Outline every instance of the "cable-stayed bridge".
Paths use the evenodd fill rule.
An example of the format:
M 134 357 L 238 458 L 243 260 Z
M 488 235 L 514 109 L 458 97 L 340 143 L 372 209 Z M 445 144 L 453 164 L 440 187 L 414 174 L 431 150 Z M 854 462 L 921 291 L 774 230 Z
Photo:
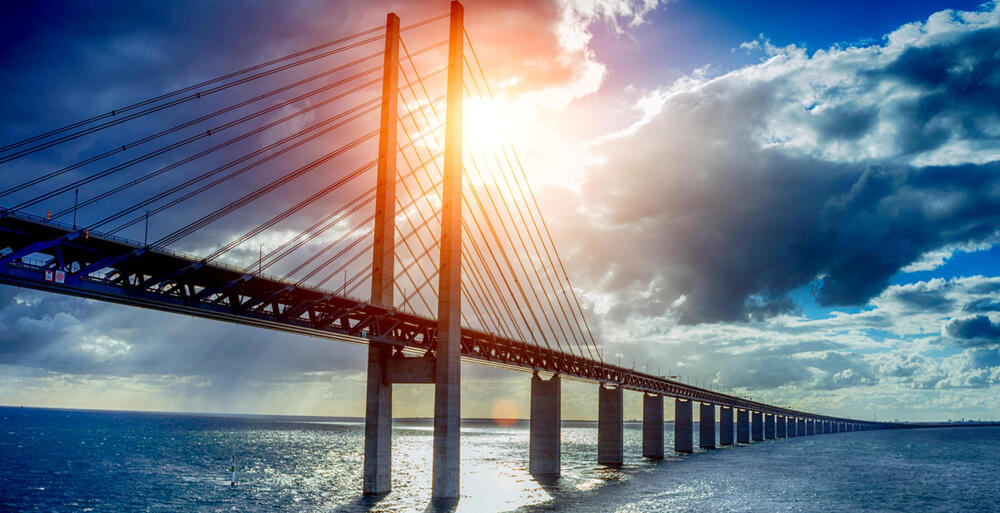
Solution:
M 464 105 L 496 99 L 463 22 L 463 6 L 453 1 L 450 12 L 405 26 L 391 13 L 385 24 L 206 80 L 0 147 L 0 162 L 6 170 L 0 200 L 0 283 L 367 345 L 369 349 L 366 413 L 364 492 L 384 493 L 391 485 L 391 392 L 393 383 L 435 384 L 433 495 L 453 499 L 459 495 L 460 360 L 532 372 L 529 469 L 536 474 L 559 474 L 561 378 L 599 383 L 598 463 L 612 465 L 623 463 L 623 390 L 644 392 L 644 457 L 664 457 L 664 396 L 675 398 L 675 451 L 693 451 L 693 408 L 699 403 L 700 447 L 716 447 L 715 422 L 719 416 L 719 446 L 822 433 L 900 427 L 895 425 L 820 415 L 761 403 L 605 362 L 515 148 L 511 144 L 463 148 Z

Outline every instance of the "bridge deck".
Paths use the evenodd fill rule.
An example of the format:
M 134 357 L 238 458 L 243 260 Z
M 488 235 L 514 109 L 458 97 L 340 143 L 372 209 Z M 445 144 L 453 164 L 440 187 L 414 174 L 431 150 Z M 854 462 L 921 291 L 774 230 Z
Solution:
M 0 283 L 195 316 L 355 343 L 379 342 L 393 345 L 401 353 L 434 353 L 437 320 L 390 309 L 329 291 L 302 286 L 273 277 L 257 275 L 232 266 L 204 262 L 195 257 L 93 232 L 23 214 L 2 213 L 0 219 Z M 816 419 L 852 421 L 806 413 L 756 402 L 617 366 L 470 329 L 462 329 L 461 355 L 464 360 L 527 371 L 553 372 L 572 379 L 620 385 L 626 389 L 782 415 L 805 416 Z

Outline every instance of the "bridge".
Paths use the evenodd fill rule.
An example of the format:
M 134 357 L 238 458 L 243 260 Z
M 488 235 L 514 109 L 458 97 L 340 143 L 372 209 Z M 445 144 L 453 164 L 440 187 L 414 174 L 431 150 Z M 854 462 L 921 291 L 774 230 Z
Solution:
M 363 492 L 371 495 L 390 491 L 392 384 L 434 384 L 433 497 L 446 499 L 459 497 L 460 360 L 531 373 L 529 471 L 538 476 L 560 474 L 561 379 L 573 379 L 598 385 L 598 464 L 614 466 L 623 464 L 623 392 L 643 393 L 643 457 L 664 457 L 664 398 L 674 399 L 674 451 L 694 452 L 694 408 L 699 405 L 699 447 L 709 448 L 812 435 L 905 427 L 897 424 L 822 415 L 759 402 L 606 362 L 590 328 L 515 148 L 509 144 L 478 155 L 463 151 L 463 101 L 489 100 L 494 94 L 464 26 L 462 4 L 452 1 L 450 12 L 403 27 L 394 13 L 385 24 L 114 110 L 0 147 L 0 164 L 18 164 L 42 155 L 64 162 L 56 170 L 17 174 L 0 193 L 0 282 L 8 285 L 229 322 L 368 346 Z M 104 134 L 138 120 L 201 104 L 219 108 L 120 144 Z M 103 136 L 84 148 L 85 159 L 66 163 L 75 150 L 49 155 L 95 133 Z M 207 233 L 194 247 L 217 247 L 198 257 L 178 250 L 181 243 Z M 184 224 L 149 242 L 150 219 L 161 233 L 180 219 Z M 280 189 L 299 201 L 268 201 Z M 210 143 L 255 123 L 263 123 L 217 144 Z M 219 238 L 239 229 L 239 235 L 219 247 Z M 436 38 L 444 21 L 448 24 L 447 40 Z M 410 52 L 405 39 L 410 40 L 427 42 Z M 361 298 L 352 294 L 367 285 L 371 295 Z M 263 85 L 267 80 L 285 80 L 275 89 Z M 310 65 L 317 73 L 299 79 Z M 265 254 L 262 241 L 276 241 Z M 324 287 L 344 277 L 339 288 Z M 251 186 L 237 183 L 254 175 Z

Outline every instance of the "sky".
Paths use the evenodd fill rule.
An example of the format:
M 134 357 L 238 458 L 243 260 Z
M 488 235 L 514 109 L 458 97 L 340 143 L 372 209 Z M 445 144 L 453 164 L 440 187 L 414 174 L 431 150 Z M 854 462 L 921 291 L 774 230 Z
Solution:
M 1000 250 L 997 230 L 1000 205 L 1000 11 L 993 2 L 801 2 L 554 0 L 510 2 L 466 1 L 466 28 L 499 95 L 467 129 L 471 147 L 510 137 L 519 149 L 542 210 L 607 359 L 771 403 L 833 415 L 886 419 L 1000 418 Z M 0 295 L 0 404 L 92 408 L 359 416 L 363 413 L 365 348 L 356 346 L 2 286 Z M 117 3 L 36 2 L 1 6 L 0 142 L 8 142 L 384 22 L 386 11 L 399 12 L 403 25 L 447 11 L 447 2 L 310 2 Z M 529 375 L 464 364 L 462 411 L 466 417 L 527 416 Z M 40 168 L 52 169 L 196 111 L 192 109 L 152 120 L 109 141 L 78 142 L 4 165 L 3 187 L 23 182 Z M 408 384 L 394 387 L 396 417 L 430 416 L 432 388 Z M 566 382 L 563 418 L 596 418 L 596 385 Z M 247 222 L 240 219 L 221 222 L 177 247 L 201 255 Z M 626 418 L 641 417 L 639 393 L 626 394 Z M 222 196 L 175 213 L 178 219 L 213 206 Z M 173 218 L 150 222 L 153 236 L 168 234 Z M 34 213 L 63 208 L 72 199 L 64 195 Z M 233 262 L 252 260 L 256 248 L 233 252 Z M 96 207 L 80 213 L 91 220 L 107 213 Z M 414 32 L 413 47 L 436 36 Z

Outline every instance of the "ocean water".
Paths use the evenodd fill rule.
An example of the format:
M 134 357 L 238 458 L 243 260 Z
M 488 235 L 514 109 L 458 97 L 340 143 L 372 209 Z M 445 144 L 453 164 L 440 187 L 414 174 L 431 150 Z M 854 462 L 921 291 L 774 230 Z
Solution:
M 430 505 L 431 427 L 429 420 L 396 420 L 394 427 L 393 492 L 378 499 L 361 497 L 363 423 L 352 419 L 205 415 L 0 408 L 0 511 L 78 512 L 371 511 L 552 511 L 585 512 L 758 511 L 848 512 L 859 511 L 1000 511 L 1000 427 L 956 428 L 844 433 L 764 442 L 685 455 L 670 454 L 662 461 L 644 460 L 641 455 L 641 424 L 626 423 L 624 468 L 610 469 L 596 465 L 596 426 L 589 422 L 567 422 L 563 424 L 562 477 L 552 482 L 538 482 L 527 473 L 528 432 L 525 422 L 503 427 L 488 421 L 464 421 L 462 433 L 462 500 L 449 506 Z M 229 486 L 230 456 L 237 456 L 238 487 Z M 672 447 L 672 427 L 668 422 L 665 440 Z

